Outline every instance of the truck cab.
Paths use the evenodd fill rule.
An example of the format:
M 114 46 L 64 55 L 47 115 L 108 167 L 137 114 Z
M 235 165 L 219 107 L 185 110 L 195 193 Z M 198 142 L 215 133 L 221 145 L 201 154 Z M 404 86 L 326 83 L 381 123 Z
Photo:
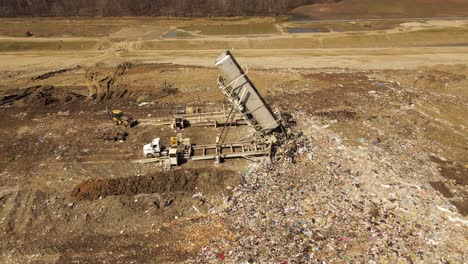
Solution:
M 144 145 L 143 150 L 144 154 L 146 158 L 151 158 L 160 157 L 163 149 L 160 142 L 160 138 L 154 138 L 151 143 Z

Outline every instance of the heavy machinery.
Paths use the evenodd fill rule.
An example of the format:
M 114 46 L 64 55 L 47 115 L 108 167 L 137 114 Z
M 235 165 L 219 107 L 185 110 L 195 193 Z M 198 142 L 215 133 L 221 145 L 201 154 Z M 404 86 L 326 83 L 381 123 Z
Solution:
M 272 134 L 276 131 L 281 131 L 285 134 L 279 110 L 273 111 L 263 98 L 247 75 L 248 71 L 247 66 L 244 70 L 228 50 L 218 57 L 215 64 L 221 74 L 218 78 L 218 86 L 232 106 L 230 113 L 227 119 L 226 123 L 230 123 L 235 116 L 236 112 L 240 113 L 243 117 L 246 123 L 255 130 L 255 135 L 258 141 L 248 146 L 242 145 L 243 157 L 255 156 L 270 155 L 272 144 L 277 143 L 277 138 Z M 225 158 L 235 157 L 239 155 L 224 154 L 223 151 L 226 147 L 225 141 L 230 128 L 230 126 L 225 126 L 218 136 L 216 142 L 216 162 L 221 162 Z
M 121 126 L 131 128 L 137 125 L 138 123 L 138 121 L 130 117 L 126 116 L 122 110 L 112 110 L 112 111 L 108 108 L 107 107 L 108 114 L 109 116 L 116 126 Z
M 143 150 L 145 157 L 149 159 L 153 159 L 155 161 L 163 161 L 171 166 L 178 166 L 179 164 L 179 148 L 177 147 L 169 147 L 168 149 L 164 147 L 161 143 L 161 142 L 160 138 L 154 138 L 151 143 L 144 145 Z
M 222 131 L 218 134 L 215 144 L 203 145 L 193 145 L 188 141 L 180 137 L 171 138 L 171 146 L 169 150 L 163 154 L 163 150 L 160 144 L 160 140 L 156 139 L 150 144 L 145 145 L 144 149 L 144 153 L 147 158 L 152 158 L 169 156 L 171 166 L 177 166 L 179 163 L 179 158 L 183 157 L 187 160 L 214 160 L 219 163 L 228 158 L 248 158 L 262 156 L 271 156 L 272 146 L 278 141 L 273 132 L 284 132 L 284 128 L 282 124 L 281 116 L 278 110 L 273 111 L 265 101 L 247 75 L 247 71 L 240 66 L 229 51 L 225 51 L 217 60 L 215 64 L 220 73 L 218 80 L 218 86 L 232 105 L 229 115 L 225 119 Z M 246 124 L 253 128 L 255 132 L 256 140 L 249 142 L 225 143 L 228 132 L 231 126 L 237 124 L 238 118 L 243 118 Z M 187 115 L 175 120 L 172 124 L 172 128 L 182 128 L 186 127 L 186 123 L 191 117 Z M 142 163 L 148 163 L 152 161 L 145 161 Z M 217 122 L 215 121 L 215 127 L 217 127 Z
M 143 150 L 144 154 L 146 158 L 156 158 L 161 156 L 165 154 L 161 152 L 165 149 L 164 148 L 160 142 L 160 138 L 154 138 L 151 143 L 144 145 Z

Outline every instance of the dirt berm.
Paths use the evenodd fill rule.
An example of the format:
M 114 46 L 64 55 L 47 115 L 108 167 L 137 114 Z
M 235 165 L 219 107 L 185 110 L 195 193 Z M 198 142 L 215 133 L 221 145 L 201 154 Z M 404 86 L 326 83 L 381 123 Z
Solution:
M 196 190 L 211 193 L 215 193 L 224 189 L 219 187 L 234 179 L 232 171 L 223 171 L 203 169 L 197 170 L 177 170 L 161 172 L 157 175 L 110 179 L 100 179 L 85 181 L 74 188 L 71 195 L 79 200 L 94 200 L 114 195 L 122 195 L 131 196 L 141 194 L 184 192 L 188 192 Z

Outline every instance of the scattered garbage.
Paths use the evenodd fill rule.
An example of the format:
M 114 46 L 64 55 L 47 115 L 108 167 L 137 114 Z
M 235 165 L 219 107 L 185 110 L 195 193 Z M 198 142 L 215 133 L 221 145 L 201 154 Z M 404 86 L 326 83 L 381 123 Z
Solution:
M 404 154 L 384 150 L 377 145 L 371 145 L 365 148 L 347 146 L 339 137 L 304 114 L 299 123 L 302 130 L 294 130 L 273 157 L 273 165 L 266 162 L 251 164 L 245 175 L 243 184 L 233 189 L 233 194 L 224 205 L 213 206 L 212 213 L 225 220 L 236 233 L 235 240 L 218 239 L 215 234 L 211 243 L 201 250 L 197 257 L 190 259 L 188 263 L 218 263 L 223 260 L 233 263 L 311 263 L 324 262 L 373 263 L 381 261 L 418 262 L 439 262 L 464 263 L 463 255 L 452 252 L 464 252 L 464 238 L 458 234 L 466 221 L 452 217 L 450 212 L 435 209 L 440 205 L 449 206 L 435 191 L 417 180 L 435 172 L 430 168 L 421 168 L 397 162 L 398 156 Z M 427 159 L 421 154 L 414 159 Z M 224 253 L 216 253 L 215 249 L 222 249 Z

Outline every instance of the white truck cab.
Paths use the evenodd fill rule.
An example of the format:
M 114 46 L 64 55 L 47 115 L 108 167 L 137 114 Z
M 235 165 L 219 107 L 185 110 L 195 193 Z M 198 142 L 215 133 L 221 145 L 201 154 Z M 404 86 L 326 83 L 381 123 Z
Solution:
M 151 143 L 144 145 L 143 150 L 145 157 L 149 159 L 158 158 L 160 158 L 166 160 L 170 166 L 178 166 L 179 164 L 179 152 L 178 148 L 172 148 L 166 149 L 163 145 L 162 147 L 160 138 L 154 138 Z
M 160 143 L 160 138 L 154 138 L 151 143 L 144 145 L 143 150 L 145 157 L 150 158 L 160 157 L 161 155 L 162 147 Z

